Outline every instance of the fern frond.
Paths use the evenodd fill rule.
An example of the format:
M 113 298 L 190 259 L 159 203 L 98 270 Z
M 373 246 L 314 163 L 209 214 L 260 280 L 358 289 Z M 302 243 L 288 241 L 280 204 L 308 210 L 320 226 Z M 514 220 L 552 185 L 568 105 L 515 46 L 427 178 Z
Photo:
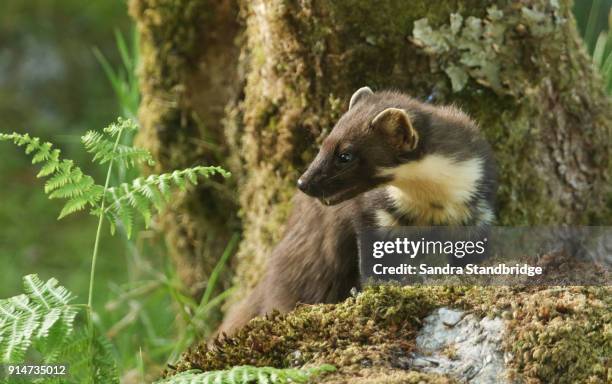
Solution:
M 111 124 L 105 128 L 104 127 L 104 132 L 108 134 L 112 137 L 116 137 L 119 133 L 123 132 L 136 131 L 138 130 L 138 125 L 132 120 L 119 117 L 116 122 Z
M 68 338 L 63 344 L 59 352 L 55 358 L 55 362 L 60 362 L 67 363 L 70 368 L 70 377 L 74 383 L 83 383 L 87 382 L 117 384 L 119 383 L 119 373 L 112 350 L 112 347 L 107 339 L 101 335 L 92 337 L 90 334 L 84 331 L 78 331 Z M 65 383 L 65 381 L 58 381 L 58 383 Z
M 182 372 L 176 375 L 157 382 L 157 384 L 265 384 L 306 383 L 311 379 L 319 375 L 335 371 L 336 367 L 329 365 L 324 365 L 317 367 L 306 369 L 296 369 L 292 368 L 280 369 L 269 367 L 257 367 L 244 365 L 234 367 L 229 370 L 203 372 L 196 370 Z
M 37 275 L 31 274 L 32 275 L 27 275 L 23 278 L 24 290 L 31 300 L 42 305 L 48 309 L 68 305 L 71 300 L 74 299 L 74 295 L 68 291 L 65 287 L 58 285 L 58 282 L 54 277 L 45 282 L 39 279 Z
M 60 165 L 60 155 L 61 151 L 57 149 L 52 150 L 49 155 L 50 156 L 46 159 L 46 163 L 41 167 L 41 169 L 37 175 L 38 178 L 48 176 L 52 174 L 57 170 Z
M 82 196 L 78 196 L 72 198 L 65 204 L 60 213 L 58 217 L 61 219 L 62 218 L 72 213 L 83 210 L 91 201 L 88 197 Z
M 95 183 L 92 177 L 85 175 L 83 175 L 81 171 L 78 169 L 71 173 L 69 182 L 60 187 L 57 188 L 50 193 L 49 196 L 50 199 L 59 198 L 68 198 L 85 195 L 88 191 Z
M 4 300 L 0 300 L 0 358 L 3 363 L 23 361 L 25 353 L 31 344 L 33 334 L 38 324 L 41 316 L 39 307 L 30 304 L 26 295 L 20 295 Z
M 101 198 L 103 193 L 103 188 L 95 183 L 92 177 L 83 173 L 81 169 L 74 165 L 73 161 L 65 159 L 60 159 L 61 151 L 53 148 L 52 144 L 48 142 L 42 142 L 38 137 L 31 137 L 27 134 L 0 134 L 0 141 L 11 141 L 19 146 L 25 146 L 25 153 L 32 155 L 32 164 L 42 163 L 42 168 L 36 177 L 50 177 L 45 184 L 44 191 L 51 198 L 64 198 L 69 200 L 60 213 L 59 218 L 84 209 L 88 206 L 94 207 Z
M 71 181 L 73 177 L 75 177 L 79 174 L 73 170 L 74 165 L 71 160 L 65 160 L 58 164 L 55 169 L 54 173 L 45 184 L 44 189 L 45 193 L 49 193 L 67 184 Z
M 107 198 L 108 205 L 105 211 L 108 219 L 110 212 L 111 232 L 117 218 L 123 223 L 129 238 L 131 234 L 134 221 L 134 216 L 138 215 L 142 217 L 147 228 L 150 224 L 153 212 L 162 208 L 171 197 L 173 186 L 183 190 L 189 185 L 197 185 L 199 176 L 208 177 L 216 173 L 228 178 L 230 174 L 222 168 L 214 166 L 206 167 L 204 165 L 159 175 L 151 175 L 145 178 L 138 178 L 134 180 L 130 184 L 126 183 L 108 189 Z
M 73 324 L 77 311 L 70 303 L 75 297 L 63 287 L 58 285 L 57 280 L 51 279 L 46 282 L 41 281 L 36 275 L 26 275 L 24 279 L 24 289 L 26 293 L 8 299 L 0 300 L 0 358 L 2 362 L 22 362 L 28 348 L 35 342 L 45 344 L 50 338 L 51 333 L 62 339 L 70 335 L 73 329 Z M 49 350 L 55 349 L 55 343 L 50 343 Z
M 153 158 L 147 150 L 121 144 L 115 146 L 114 142 L 106 138 L 104 134 L 93 131 L 89 131 L 81 139 L 88 153 L 94 154 L 93 161 L 100 164 L 104 164 L 110 161 L 115 161 L 119 162 L 125 167 L 132 167 L 140 163 L 146 162 L 150 165 L 154 164 Z

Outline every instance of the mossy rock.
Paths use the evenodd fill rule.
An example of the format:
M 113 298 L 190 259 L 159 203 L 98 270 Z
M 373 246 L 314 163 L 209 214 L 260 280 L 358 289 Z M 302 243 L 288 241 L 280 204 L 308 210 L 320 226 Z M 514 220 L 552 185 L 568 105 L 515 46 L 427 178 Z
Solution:
M 406 287 L 387 285 L 366 288 L 363 292 L 338 304 L 303 305 L 288 314 L 273 313 L 265 318 L 256 318 L 232 337 L 219 339 L 208 345 L 203 344 L 186 353 L 177 367 L 179 371 L 196 368 L 206 371 L 247 364 L 259 366 L 292 367 L 312 366 L 328 363 L 338 367 L 337 373 L 320 378 L 318 382 L 339 383 L 348 381 L 362 383 L 388 382 L 407 383 L 452 383 L 454 379 L 437 374 L 418 372 L 411 367 L 411 355 L 415 347 L 415 338 L 422 324 L 422 319 L 438 307 L 447 306 L 461 309 L 483 316 L 499 316 L 507 321 L 503 347 L 511 358 L 507 371 L 510 377 L 529 383 L 572 383 L 576 382 L 605 383 L 612 378 L 609 359 L 612 355 L 611 308 L 611 287 L 444 287 L 440 286 Z

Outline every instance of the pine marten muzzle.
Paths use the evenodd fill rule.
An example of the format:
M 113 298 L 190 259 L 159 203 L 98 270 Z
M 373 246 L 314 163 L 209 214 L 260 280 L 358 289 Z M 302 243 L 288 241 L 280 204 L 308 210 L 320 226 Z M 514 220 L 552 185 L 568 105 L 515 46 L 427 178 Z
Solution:
M 348 296 L 351 288 L 359 286 L 357 239 L 361 231 L 370 228 L 401 226 L 430 226 L 434 225 L 487 227 L 493 223 L 496 180 L 495 167 L 490 148 L 477 126 L 468 116 L 455 107 L 424 104 L 401 93 L 386 91 L 374 93 L 366 86 L 353 93 L 349 103 L 349 108 L 323 142 L 317 156 L 298 180 L 297 186 L 304 193 L 298 193 L 293 200 L 294 207 L 283 237 L 270 256 L 265 275 L 247 298 L 229 311 L 220 331 L 231 332 L 252 318 L 274 310 L 289 311 L 298 303 L 338 302 Z

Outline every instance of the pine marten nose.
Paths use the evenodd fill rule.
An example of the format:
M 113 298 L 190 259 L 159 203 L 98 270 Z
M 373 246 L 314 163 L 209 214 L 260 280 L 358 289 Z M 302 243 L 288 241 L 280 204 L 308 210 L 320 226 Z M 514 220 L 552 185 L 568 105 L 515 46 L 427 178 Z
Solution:
M 301 178 L 299 178 L 297 182 L 297 187 L 303 192 L 307 192 L 307 183 Z
M 298 179 L 297 183 L 297 187 L 304 193 L 308 195 L 313 197 L 317 197 L 318 195 L 318 189 L 315 182 L 314 184 L 312 180 L 310 180 L 306 177 L 303 176 Z

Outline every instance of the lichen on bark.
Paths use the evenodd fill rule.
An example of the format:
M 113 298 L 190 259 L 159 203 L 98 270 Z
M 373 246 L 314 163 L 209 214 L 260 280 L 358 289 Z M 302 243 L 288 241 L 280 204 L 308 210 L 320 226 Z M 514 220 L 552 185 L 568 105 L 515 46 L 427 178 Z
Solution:
M 431 71 L 446 73 L 458 103 L 472 113 L 494 146 L 500 167 L 499 214 L 501 224 L 582 223 L 610 223 L 610 192 L 611 150 L 608 144 L 612 138 L 612 105 L 605 95 L 577 33 L 569 1 L 554 1 L 542 0 L 489 6 L 484 17 L 464 17 L 459 13 L 450 13 L 448 24 L 432 27 L 428 19 L 420 19 L 415 22 L 411 41 L 431 58 Z

